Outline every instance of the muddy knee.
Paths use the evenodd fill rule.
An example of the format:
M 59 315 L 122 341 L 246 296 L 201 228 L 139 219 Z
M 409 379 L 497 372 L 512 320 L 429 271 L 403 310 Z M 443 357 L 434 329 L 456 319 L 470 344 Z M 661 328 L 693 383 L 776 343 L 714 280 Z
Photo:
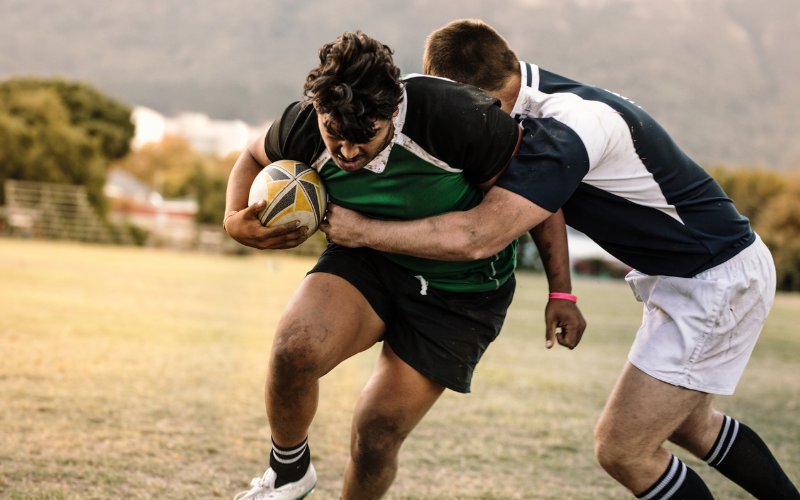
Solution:
M 271 353 L 271 364 L 270 369 L 272 378 L 278 380 L 283 384 L 289 385 L 304 384 L 316 380 L 324 374 L 325 354 L 321 350 L 317 339 L 318 335 L 313 328 L 307 325 L 294 324 L 280 329 L 276 334 Z
M 376 475 L 387 467 L 395 467 L 399 450 L 409 432 L 404 429 L 404 416 L 399 413 L 395 415 L 387 414 L 373 414 L 360 418 L 354 427 L 353 445 L 351 450 L 352 458 L 359 475 Z

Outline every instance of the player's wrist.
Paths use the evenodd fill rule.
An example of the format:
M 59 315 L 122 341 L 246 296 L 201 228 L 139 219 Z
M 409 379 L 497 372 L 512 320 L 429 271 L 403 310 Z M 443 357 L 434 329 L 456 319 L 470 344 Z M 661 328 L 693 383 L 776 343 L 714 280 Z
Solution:
M 557 299 L 570 301 L 577 304 L 577 297 L 569 293 L 552 292 L 554 293 L 549 293 L 549 300 Z
M 224 217 L 222 223 L 223 229 L 227 232 L 225 225 L 228 219 L 239 212 L 238 210 L 234 210 L 227 212 Z
M 373 219 L 367 217 L 362 220 L 356 225 L 353 226 L 354 230 L 352 235 L 356 246 L 362 246 L 385 251 L 387 250 L 382 247 L 382 236 L 386 233 L 385 229 L 381 227 L 380 223 L 381 221 Z

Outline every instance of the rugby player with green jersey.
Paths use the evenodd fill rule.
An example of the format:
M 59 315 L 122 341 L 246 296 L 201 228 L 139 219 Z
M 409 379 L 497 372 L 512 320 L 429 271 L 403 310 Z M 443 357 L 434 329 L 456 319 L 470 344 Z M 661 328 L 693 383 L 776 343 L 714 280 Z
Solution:
M 469 393 L 472 371 L 490 342 L 498 335 L 516 285 L 513 274 L 515 242 L 490 257 L 476 262 L 441 262 L 331 244 L 294 294 L 278 325 L 270 355 L 265 396 L 273 443 L 269 470 L 237 499 L 296 499 L 307 495 L 316 485 L 316 474 L 310 462 L 307 433 L 317 407 L 320 378 L 344 360 L 382 340 L 383 346 L 373 374 L 362 392 L 354 412 L 351 439 L 351 456 L 346 469 L 341 499 L 381 498 L 396 475 L 398 453 L 403 441 L 446 388 Z M 320 49 L 320 66 L 309 73 L 304 89 L 305 101 L 290 105 L 265 135 L 246 150 L 234 166 L 228 187 L 225 229 L 236 241 L 258 248 L 289 248 L 303 240 L 303 231 L 293 231 L 294 227 L 262 228 L 255 215 L 264 202 L 246 207 L 250 183 L 263 166 L 283 158 L 302 161 L 320 172 L 332 201 L 380 219 L 413 219 L 478 206 L 483 196 L 477 186 L 489 187 L 506 167 L 520 139 L 519 126 L 500 109 L 499 101 L 474 88 L 441 79 L 419 76 L 401 79 L 387 47 L 359 32 L 348 33 Z
M 291 159 L 304 162 L 318 170 L 326 185 L 331 201 L 374 218 L 389 220 L 411 220 L 452 211 L 464 211 L 479 205 L 484 195 L 475 185 L 487 181 L 500 172 L 512 154 L 518 133 L 514 124 L 505 120 L 492 98 L 475 88 L 428 76 L 411 75 L 402 79 L 405 94 L 392 121 L 392 136 L 384 150 L 363 168 L 352 172 L 343 171 L 333 160 L 322 139 L 315 109 L 301 102 L 292 104 L 273 125 L 266 137 L 266 153 L 270 160 Z M 447 262 L 381 252 L 384 256 L 435 288 L 460 292 L 488 291 L 499 288 L 513 273 L 516 241 L 489 258 L 476 261 Z

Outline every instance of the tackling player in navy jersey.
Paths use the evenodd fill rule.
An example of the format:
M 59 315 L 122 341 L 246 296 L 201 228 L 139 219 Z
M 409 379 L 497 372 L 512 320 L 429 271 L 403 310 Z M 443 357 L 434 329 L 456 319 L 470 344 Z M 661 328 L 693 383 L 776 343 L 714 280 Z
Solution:
M 525 133 L 520 150 L 479 206 L 469 211 L 404 223 L 370 220 L 335 205 L 329 207 L 328 222 L 321 227 L 332 241 L 349 246 L 369 246 L 376 249 L 445 260 L 482 258 L 537 224 L 554 227 L 566 223 L 585 233 L 610 253 L 635 269 L 626 278 L 638 300 L 644 303 L 644 317 L 625 366 L 595 430 L 596 455 L 602 467 L 640 499 L 713 499 L 702 479 L 661 445 L 668 440 L 682 446 L 759 499 L 800 499 L 800 495 L 758 435 L 747 426 L 713 409 L 713 394 L 733 394 L 771 306 L 775 291 L 775 271 L 770 252 L 714 180 L 683 152 L 647 113 L 625 98 L 594 86 L 578 83 L 519 60 L 498 32 L 478 20 L 461 20 L 440 28 L 427 39 L 424 72 L 475 85 L 501 100 L 503 109 L 521 122 Z M 550 248 L 565 248 L 564 237 L 550 242 Z

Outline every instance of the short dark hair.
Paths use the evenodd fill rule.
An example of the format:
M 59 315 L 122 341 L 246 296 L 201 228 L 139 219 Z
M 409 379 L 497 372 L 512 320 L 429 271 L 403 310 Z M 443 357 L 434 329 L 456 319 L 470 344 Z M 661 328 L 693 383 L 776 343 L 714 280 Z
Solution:
M 325 125 L 330 133 L 357 144 L 369 142 L 375 135 L 374 124 L 375 119 L 391 119 L 403 97 L 403 88 L 398 67 L 393 62 L 392 49 L 359 31 L 345 33 L 334 41 L 319 48 L 320 65 L 309 72 L 304 87 L 304 97 L 307 103 L 313 103 L 319 113 L 330 114 L 331 120 Z
M 500 90 L 512 75 L 519 72 L 519 62 L 517 56 L 508 43 L 497 31 L 483 21 L 475 19 L 462 19 L 450 23 L 430 34 L 427 39 L 423 63 L 423 73 L 448 78 L 455 81 L 472 85 L 487 91 Z

